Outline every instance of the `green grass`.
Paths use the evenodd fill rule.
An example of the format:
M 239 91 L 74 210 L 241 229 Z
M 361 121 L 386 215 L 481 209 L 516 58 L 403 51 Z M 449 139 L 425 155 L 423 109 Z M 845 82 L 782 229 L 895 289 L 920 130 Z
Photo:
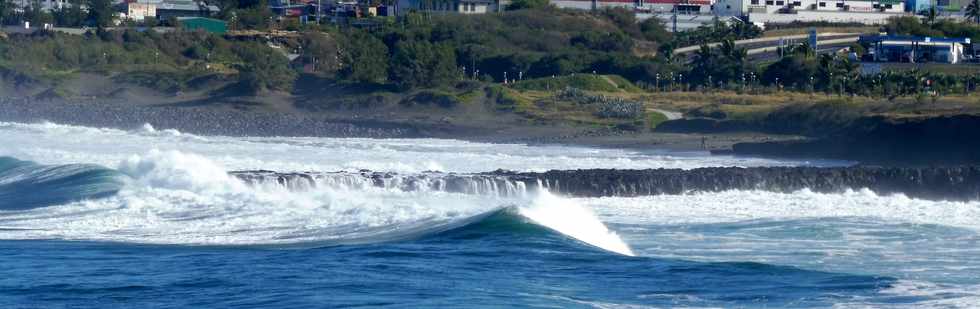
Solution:
M 434 104 L 443 108 L 452 108 L 458 106 L 463 102 L 456 94 L 440 90 L 422 90 L 402 101 L 402 104 L 411 105 L 425 105 Z
M 656 128 L 660 124 L 669 119 L 662 113 L 654 111 L 649 111 L 646 116 L 648 128 L 652 130 Z
M 187 83 L 193 76 L 175 71 L 135 71 L 133 72 L 122 73 L 113 77 L 113 80 L 119 83 L 125 83 L 137 85 L 153 89 L 159 91 L 176 91 L 184 89 Z
M 633 83 L 619 75 L 604 75 L 608 78 L 617 84 L 618 84 L 620 89 L 629 92 L 635 92 L 637 93 L 642 92 L 644 90 L 634 85 Z

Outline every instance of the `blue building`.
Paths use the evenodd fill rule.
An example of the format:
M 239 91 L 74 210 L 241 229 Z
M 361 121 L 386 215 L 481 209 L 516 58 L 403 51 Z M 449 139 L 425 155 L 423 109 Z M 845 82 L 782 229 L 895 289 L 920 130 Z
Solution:
M 861 37 L 860 42 L 864 45 L 871 45 L 870 52 L 875 62 L 898 62 L 921 63 L 929 62 L 950 63 L 958 63 L 963 59 L 966 45 L 971 45 L 971 40 L 967 38 L 939 38 L 908 36 L 875 35 Z
M 911 12 L 918 13 L 927 10 L 931 7 L 935 5 L 934 0 L 906 0 L 906 9 Z

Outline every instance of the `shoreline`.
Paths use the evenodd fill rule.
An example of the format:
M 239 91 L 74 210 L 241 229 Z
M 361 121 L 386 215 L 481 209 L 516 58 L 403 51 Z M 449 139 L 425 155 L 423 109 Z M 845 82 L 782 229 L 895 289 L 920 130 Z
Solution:
M 559 124 L 523 125 L 500 124 L 494 127 L 464 126 L 452 124 L 410 123 L 365 118 L 339 117 L 318 112 L 303 113 L 223 106 L 188 106 L 128 104 L 111 100 L 99 101 L 73 101 L 0 98 L 0 121 L 21 122 L 37 122 L 48 121 L 60 124 L 123 129 L 137 129 L 148 123 L 156 129 L 174 129 L 191 134 L 248 137 L 272 137 L 276 136 L 342 138 L 426 138 L 449 139 L 486 143 L 541 145 L 558 145 L 639 150 L 653 150 L 693 152 L 727 149 L 738 143 L 796 140 L 800 137 L 755 133 L 701 134 L 617 131 L 608 129 L 590 129 Z M 702 148 L 702 137 L 706 147 Z
M 132 102 L 113 98 L 72 101 L 0 98 L 0 121 L 25 122 L 47 121 L 62 124 L 124 129 L 137 129 L 149 124 L 158 129 L 174 129 L 191 134 L 247 137 L 404 138 L 433 138 L 497 144 L 554 145 L 642 151 L 702 152 L 706 155 L 728 155 L 761 158 L 801 160 L 840 160 L 862 165 L 905 167 L 940 166 L 971 166 L 979 164 L 978 149 L 972 149 L 977 142 L 968 140 L 968 136 L 978 134 L 972 128 L 980 124 L 980 117 L 934 118 L 924 122 L 892 122 L 888 119 L 871 117 L 843 135 L 818 138 L 750 132 L 682 130 L 673 132 L 633 131 L 570 125 L 563 123 L 532 123 L 507 114 L 485 114 L 467 115 L 467 111 L 452 111 L 460 114 L 460 119 L 447 120 L 447 111 L 410 110 L 404 114 L 378 114 L 365 118 L 366 111 L 310 111 L 282 105 L 230 103 L 219 101 L 196 105 L 187 105 L 170 102 Z M 671 120 L 682 123 L 690 120 Z

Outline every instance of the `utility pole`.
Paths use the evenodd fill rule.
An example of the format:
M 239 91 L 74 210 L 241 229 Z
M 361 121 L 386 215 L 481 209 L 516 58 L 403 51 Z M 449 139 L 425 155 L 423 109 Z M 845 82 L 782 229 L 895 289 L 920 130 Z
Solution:
M 677 9 L 677 4 L 675 4 L 672 11 L 672 31 L 673 33 L 677 33 L 678 29 L 677 28 L 677 13 L 678 7 Z

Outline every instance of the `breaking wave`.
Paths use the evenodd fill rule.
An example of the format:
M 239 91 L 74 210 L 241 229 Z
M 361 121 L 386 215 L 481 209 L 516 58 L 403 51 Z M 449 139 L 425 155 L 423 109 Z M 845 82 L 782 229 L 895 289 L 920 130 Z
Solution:
M 423 237 L 476 224 L 491 216 L 503 216 L 524 224 L 536 224 L 598 248 L 632 256 L 630 248 L 583 206 L 541 190 L 530 192 L 524 187 L 487 181 L 472 184 L 473 190 L 451 190 L 437 186 L 368 186 L 341 182 L 298 190 L 286 186 L 249 182 L 229 174 L 225 168 L 203 156 L 179 152 L 154 150 L 122 161 L 115 170 L 89 165 L 42 166 L 10 158 L 0 160 L 0 196 L 21 198 L 3 199 L 5 207 L 0 210 L 0 239 L 56 239 L 163 244 L 209 245 L 314 246 L 392 241 Z M 53 192 L 58 194 L 28 194 L 31 192 Z
M 72 201 L 103 197 L 114 194 L 123 186 L 123 181 L 118 172 L 97 165 L 81 164 L 57 165 L 40 165 L 32 162 L 19 160 L 11 157 L 0 157 L 0 211 L 29 209 L 65 203 Z

